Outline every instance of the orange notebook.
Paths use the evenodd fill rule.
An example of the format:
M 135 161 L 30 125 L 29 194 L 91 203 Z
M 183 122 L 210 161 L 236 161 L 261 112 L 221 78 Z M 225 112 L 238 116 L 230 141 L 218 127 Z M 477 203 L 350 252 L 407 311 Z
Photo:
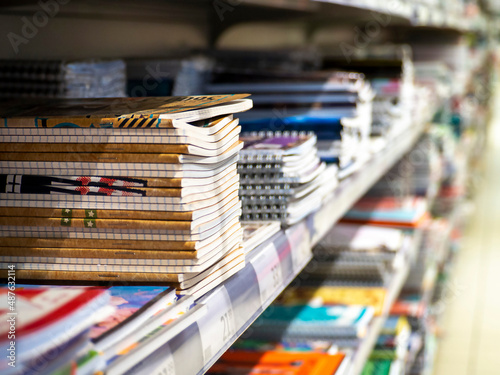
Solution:
M 324 353 L 287 353 L 272 351 L 260 352 L 237 350 L 226 352 L 221 358 L 208 372 L 208 374 L 239 374 L 258 375 L 271 374 L 275 375 L 279 374 L 288 375 L 334 375 L 346 356 L 343 354 L 336 354 L 332 355 Z

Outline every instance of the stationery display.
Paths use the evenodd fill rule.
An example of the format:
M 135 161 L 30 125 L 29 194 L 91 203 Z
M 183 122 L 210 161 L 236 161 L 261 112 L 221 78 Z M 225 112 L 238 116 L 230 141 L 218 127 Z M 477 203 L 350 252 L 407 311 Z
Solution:
M 225 280 L 244 266 L 244 253 L 242 248 L 241 207 L 238 197 L 239 177 L 235 166 L 243 143 L 239 139 L 240 126 L 232 114 L 249 109 L 253 103 L 244 95 L 222 95 L 207 97 L 188 97 L 12 101 L 0 104 L 0 112 L 5 124 L 0 136 L 1 157 L 0 232 L 2 253 L 0 267 L 5 274 L 7 264 L 15 264 L 18 279 L 72 280 L 84 282 L 123 281 L 139 283 L 162 282 L 177 288 L 179 294 L 199 294 Z

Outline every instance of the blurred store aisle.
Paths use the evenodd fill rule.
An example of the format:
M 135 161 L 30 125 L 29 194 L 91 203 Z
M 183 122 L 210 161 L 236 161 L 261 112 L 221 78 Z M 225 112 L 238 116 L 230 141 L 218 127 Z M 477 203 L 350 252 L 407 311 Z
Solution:
M 500 336 L 500 94 L 496 89 L 496 94 L 493 123 L 491 124 L 484 173 L 476 194 L 476 210 L 471 220 L 453 271 L 453 276 L 450 281 L 453 285 L 454 292 L 448 302 L 443 318 L 443 336 L 439 343 L 434 375 L 500 375 L 500 352 L 499 348 Z

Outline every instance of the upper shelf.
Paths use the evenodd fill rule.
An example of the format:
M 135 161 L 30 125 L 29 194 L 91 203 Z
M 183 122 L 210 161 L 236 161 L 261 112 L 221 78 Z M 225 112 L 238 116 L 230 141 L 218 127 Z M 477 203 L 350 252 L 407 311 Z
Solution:
M 193 21 L 193 18 L 205 18 L 220 27 L 226 27 L 232 24 L 247 21 L 283 20 L 326 21 L 336 20 L 336 22 L 347 23 L 368 21 L 372 19 L 374 13 L 385 15 L 391 26 L 398 25 L 453 30 L 459 32 L 485 32 L 487 27 L 486 16 L 478 11 L 476 17 L 467 19 L 453 8 L 447 9 L 439 2 L 404 0 L 242 0 L 185 0 L 181 2 L 173 0 L 144 0 L 139 3 L 132 0 L 73 0 L 60 5 L 57 13 L 64 16 L 126 18 L 134 17 L 156 21 Z M 13 14 L 40 10 L 39 2 L 35 0 L 9 0 L 0 2 L 0 14 Z
M 411 26 L 417 28 L 422 27 L 447 30 L 462 33 L 470 32 L 483 33 L 487 30 L 487 20 L 484 14 L 479 14 L 473 18 L 466 18 L 454 9 L 445 9 L 440 1 L 433 5 L 429 2 L 409 0 L 393 0 L 389 1 L 379 0 L 290 0 L 286 1 L 280 0 L 271 1 L 255 0 L 239 0 L 238 3 L 278 8 L 299 10 L 310 13 L 315 18 L 340 21 L 350 24 L 353 20 L 366 21 L 373 20 L 374 12 L 386 16 L 384 21 L 393 26 L 402 25 Z
M 308 49 L 313 46 L 327 53 L 344 42 L 357 48 L 362 47 L 368 43 L 408 43 L 431 40 L 442 43 L 453 42 L 465 32 L 476 32 L 483 35 L 499 25 L 487 21 L 486 15 L 479 16 L 474 22 L 455 16 L 456 12 L 430 8 L 427 3 L 404 0 L 333 0 L 329 1 L 301 0 L 146 0 L 137 1 L 131 0 L 53 0 L 57 5 L 50 9 L 42 2 L 30 0 L 0 2 L 0 33 L 9 36 L 0 40 L 0 59 L 60 59 L 69 60 L 162 57 L 168 56 L 173 53 L 206 50 L 214 46 L 256 49 Z M 239 36 L 229 44 L 220 43 L 235 33 Z

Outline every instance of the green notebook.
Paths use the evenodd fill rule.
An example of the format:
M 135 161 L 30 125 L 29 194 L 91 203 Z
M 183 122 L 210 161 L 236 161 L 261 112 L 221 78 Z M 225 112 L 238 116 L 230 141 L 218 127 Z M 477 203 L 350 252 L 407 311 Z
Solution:
M 364 369 L 363 370 L 362 375 L 387 375 L 389 374 L 392 362 L 391 360 L 369 360 L 365 365 Z

